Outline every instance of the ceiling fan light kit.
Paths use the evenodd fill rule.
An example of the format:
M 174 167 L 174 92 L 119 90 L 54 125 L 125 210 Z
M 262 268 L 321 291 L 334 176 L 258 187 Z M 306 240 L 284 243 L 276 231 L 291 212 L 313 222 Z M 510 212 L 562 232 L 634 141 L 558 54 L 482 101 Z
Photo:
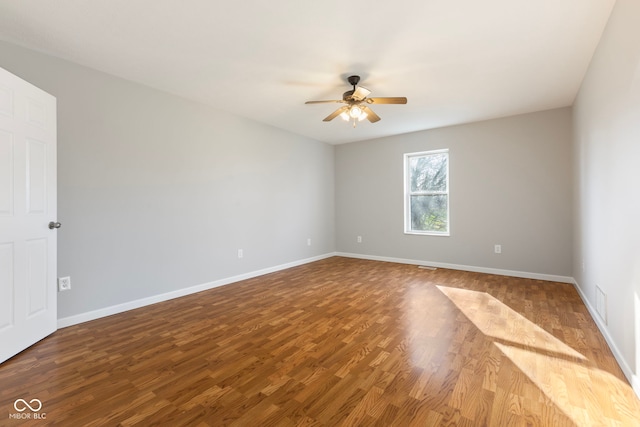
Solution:
M 343 93 L 342 100 L 312 101 L 307 101 L 306 104 L 330 103 L 341 103 L 348 104 L 337 109 L 323 120 L 327 122 L 332 120 L 339 115 L 345 121 L 352 121 L 354 128 L 358 122 L 367 119 L 372 123 L 379 121 L 380 117 L 370 108 L 365 104 L 407 104 L 407 97 L 389 97 L 367 98 L 371 91 L 361 86 L 357 86 L 360 80 L 358 75 L 349 76 L 347 80 L 353 87 L 353 89 Z

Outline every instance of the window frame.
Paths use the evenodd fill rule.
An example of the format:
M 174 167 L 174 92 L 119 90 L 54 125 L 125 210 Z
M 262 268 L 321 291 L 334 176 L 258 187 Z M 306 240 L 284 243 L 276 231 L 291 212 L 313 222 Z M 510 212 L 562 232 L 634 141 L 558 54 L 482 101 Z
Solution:
M 451 210 L 450 201 L 450 162 L 449 149 L 438 149 L 434 150 L 424 151 L 404 154 L 404 233 L 414 235 L 445 236 L 451 236 L 450 212 Z M 443 232 L 435 231 L 412 230 L 411 225 L 411 197 L 420 195 L 445 195 L 447 200 L 447 230 Z M 446 191 L 421 191 L 411 192 L 411 180 L 410 159 L 418 157 L 424 157 L 432 155 L 439 155 L 446 154 Z

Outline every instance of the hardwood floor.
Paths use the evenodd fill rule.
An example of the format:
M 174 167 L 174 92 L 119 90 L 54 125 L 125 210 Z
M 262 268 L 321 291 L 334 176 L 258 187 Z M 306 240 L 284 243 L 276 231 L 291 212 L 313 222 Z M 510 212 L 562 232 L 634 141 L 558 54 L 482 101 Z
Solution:
M 640 404 L 572 285 L 440 269 L 431 271 L 414 266 L 336 257 L 60 330 L 0 366 L 0 425 L 18 425 L 25 420 L 10 419 L 15 399 L 40 399 L 46 420 L 33 421 L 33 425 L 214 426 L 418 426 L 445 425 L 468 426 L 548 426 L 639 425 Z

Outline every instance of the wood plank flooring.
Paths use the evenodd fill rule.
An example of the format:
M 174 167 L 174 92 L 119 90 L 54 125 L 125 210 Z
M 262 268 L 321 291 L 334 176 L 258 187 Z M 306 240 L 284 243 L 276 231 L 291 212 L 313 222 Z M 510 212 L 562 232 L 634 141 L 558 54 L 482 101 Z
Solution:
M 0 425 L 147 426 L 154 425 L 181 426 L 549 426 L 640 425 L 640 404 L 572 285 L 440 269 L 432 271 L 407 265 L 335 257 L 61 330 L 0 366 Z M 40 399 L 45 420 L 17 420 L 10 417 L 15 399 Z

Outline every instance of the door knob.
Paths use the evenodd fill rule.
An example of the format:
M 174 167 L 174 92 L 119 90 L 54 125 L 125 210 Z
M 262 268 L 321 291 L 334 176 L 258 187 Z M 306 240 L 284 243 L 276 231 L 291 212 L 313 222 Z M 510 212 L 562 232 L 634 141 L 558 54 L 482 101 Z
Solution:
M 53 221 L 48 224 L 49 229 L 57 229 L 61 227 L 61 223 L 59 222 L 53 222 Z

